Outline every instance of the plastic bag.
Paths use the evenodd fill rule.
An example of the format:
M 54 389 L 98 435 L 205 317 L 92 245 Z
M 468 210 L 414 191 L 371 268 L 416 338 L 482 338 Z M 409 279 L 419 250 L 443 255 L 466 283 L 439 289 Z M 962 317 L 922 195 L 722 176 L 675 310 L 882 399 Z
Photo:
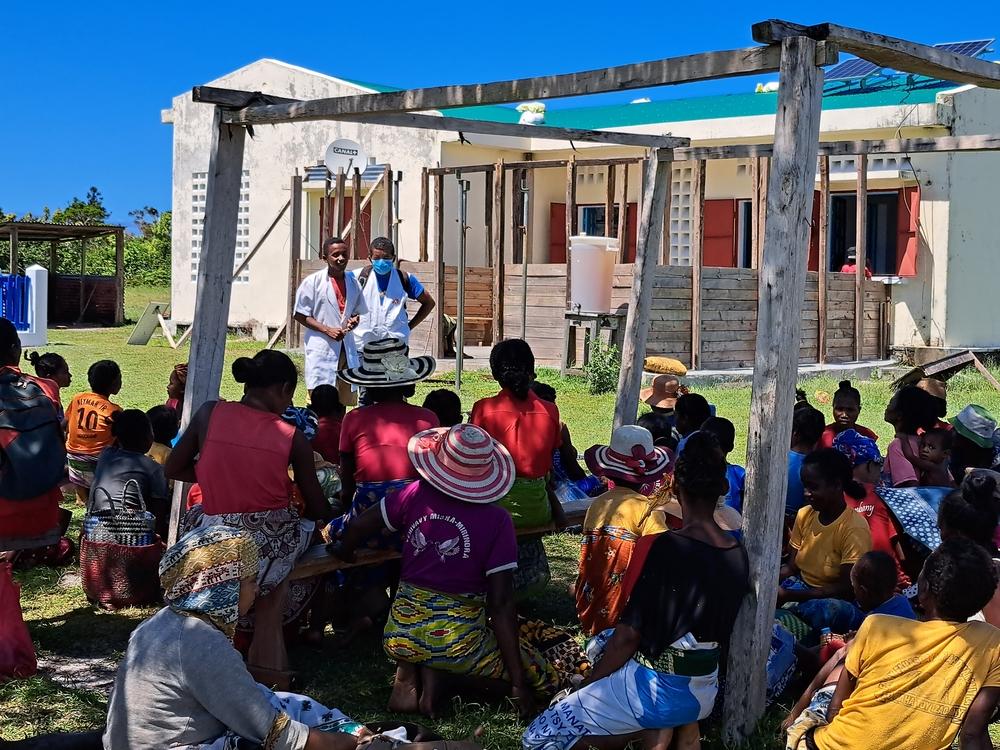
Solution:
M 0 568 L 0 680 L 29 677 L 37 671 L 36 655 L 30 635 L 24 620 L 20 604 L 20 586 L 13 580 L 10 563 L 1 563 Z

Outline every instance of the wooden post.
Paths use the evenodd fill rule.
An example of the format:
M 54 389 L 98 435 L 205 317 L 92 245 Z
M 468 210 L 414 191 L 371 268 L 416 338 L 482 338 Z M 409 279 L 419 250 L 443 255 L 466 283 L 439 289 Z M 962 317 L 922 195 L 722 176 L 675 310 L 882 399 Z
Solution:
M 290 191 L 290 225 L 289 248 L 289 267 L 288 276 L 289 280 L 287 313 L 285 327 L 285 338 L 286 348 L 293 349 L 298 345 L 298 327 L 294 319 L 295 303 L 299 282 L 299 270 L 301 259 L 302 181 L 301 175 L 295 175 L 291 178 Z
M 493 245 L 492 241 L 493 233 L 493 169 L 489 169 L 483 173 L 484 175 L 484 224 L 485 246 L 485 264 L 488 268 L 493 266 Z
M 701 366 L 702 286 L 704 219 L 704 212 L 706 169 L 706 163 L 703 159 L 693 162 L 691 206 L 691 260 L 692 282 L 691 353 L 691 369 L 697 369 Z
M 627 261 L 628 223 L 628 198 L 629 176 L 629 163 L 622 164 L 622 186 L 621 199 L 619 203 L 619 225 L 618 230 L 619 252 L 619 263 L 623 264 Z
M 512 219 L 511 234 L 512 252 L 511 256 L 512 263 L 522 263 L 524 256 L 524 235 L 523 230 L 524 216 L 523 186 L 525 169 L 513 169 L 511 173 L 511 203 Z
M 352 181 L 352 212 L 351 235 L 351 258 L 358 259 L 359 257 L 361 230 L 362 232 L 361 213 L 362 209 L 361 202 L 362 181 L 360 168 L 355 167 L 353 172 Z
M 346 182 L 346 175 L 342 166 L 337 172 L 335 186 L 335 222 L 332 233 L 340 238 L 345 224 L 345 204 Z
M 856 157 L 857 178 L 856 231 L 855 316 L 854 355 L 857 362 L 863 359 L 864 309 L 864 292 L 866 276 L 867 260 L 867 178 L 868 157 L 865 153 Z
M 820 183 L 820 208 L 818 278 L 818 364 L 825 364 L 827 359 L 827 336 L 829 248 L 830 200 L 830 187 L 829 156 L 823 154 L 819 159 Z
M 124 256 L 124 229 L 117 229 L 114 237 L 115 245 L 116 292 L 116 298 L 115 321 L 116 325 L 120 325 L 124 323 L 124 305 L 125 283 Z
M 576 201 L 578 169 L 575 154 L 567 161 L 566 174 L 566 286 L 565 292 L 566 310 L 570 308 L 571 290 L 571 237 L 577 233 L 577 212 Z
M 505 172 L 503 160 L 501 159 L 495 163 L 492 190 L 493 210 L 492 208 L 493 232 L 491 237 L 493 264 L 493 338 L 494 345 L 504 339 L 505 266 L 504 247 L 504 213 Z
M 633 266 L 633 281 L 629 299 L 621 356 L 621 367 L 612 429 L 634 423 L 637 417 L 640 390 L 649 326 L 649 317 L 665 208 L 669 204 L 672 173 L 672 153 L 668 150 L 651 150 L 645 166 L 645 189 L 642 195 L 637 237 L 636 257 Z
M 238 210 L 240 201 L 246 129 L 242 126 L 222 125 L 222 109 L 216 106 L 213 118 L 201 257 L 199 264 L 194 318 L 197 322 L 192 335 L 182 421 L 182 429 L 189 423 L 193 415 L 204 402 L 218 398 L 224 361 L 236 243 Z M 173 498 L 168 544 L 172 544 L 176 539 L 182 503 L 185 493 L 184 483 L 177 482 Z
M 19 248 L 18 229 L 15 227 L 11 227 L 9 237 L 9 273 L 12 275 L 17 273 L 17 268 L 19 260 Z
M 49 271 L 50 275 L 56 275 L 58 272 L 58 242 L 54 240 L 50 241 L 49 254 Z
M 421 170 L 420 197 L 420 204 L 419 208 L 420 214 L 419 224 L 418 253 L 419 262 L 424 263 L 428 261 L 428 230 L 429 218 L 428 185 L 428 171 L 426 167 Z M 357 203 L 360 197 L 356 191 L 352 202 Z
M 434 354 L 438 359 L 443 358 L 445 350 L 444 321 L 445 300 L 446 296 L 445 290 L 444 225 L 444 192 L 443 175 L 435 174 L 434 179 L 435 250 L 434 260 L 435 264 L 435 281 L 437 300 L 435 311 L 437 326 L 434 348 Z M 456 342 L 460 347 L 462 342 Z
M 85 291 L 86 258 L 90 241 L 83 239 L 80 244 L 80 258 L 79 281 L 78 293 L 79 295 L 79 317 L 78 322 L 82 322 L 86 308 Z
M 751 176 L 753 191 L 752 197 L 751 236 L 751 268 L 759 268 L 763 246 L 767 212 L 767 201 L 770 167 L 770 159 L 766 157 L 754 157 L 751 161 Z
M 616 165 L 609 165 L 606 170 L 606 189 L 605 212 L 605 237 L 611 238 L 616 236 L 613 226 L 613 219 L 615 204 L 615 187 Z
M 765 709 L 765 666 L 772 632 L 778 580 L 793 405 L 799 353 L 802 302 L 804 295 L 821 107 L 823 73 L 815 64 L 816 42 L 804 37 L 792 37 L 782 42 L 780 85 L 778 95 L 773 161 L 767 198 L 767 220 L 759 279 L 758 326 L 748 436 L 746 487 L 743 518 L 743 540 L 748 554 L 751 589 L 740 611 L 731 640 L 724 712 L 726 741 L 733 744 L 750 736 Z
M 384 203 L 385 207 L 385 237 L 391 238 L 394 223 L 393 214 L 394 207 L 392 199 L 393 187 L 393 174 L 390 165 L 386 164 L 384 168 L 383 189 L 385 193 L 385 199 Z

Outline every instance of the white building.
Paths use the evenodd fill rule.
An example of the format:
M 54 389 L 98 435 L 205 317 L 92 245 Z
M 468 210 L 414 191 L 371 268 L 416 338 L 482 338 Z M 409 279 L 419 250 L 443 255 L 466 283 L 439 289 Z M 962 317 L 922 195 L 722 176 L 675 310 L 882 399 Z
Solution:
M 894 277 L 892 343 L 898 348 L 1000 348 L 1000 325 L 985 305 L 996 291 L 992 265 L 1000 255 L 1000 233 L 993 228 L 998 153 L 939 154 L 872 157 L 869 164 L 868 253 L 875 275 Z M 399 257 L 416 261 L 418 249 L 420 178 L 422 168 L 492 163 L 501 157 L 508 161 L 639 155 L 642 150 L 545 140 L 467 135 L 464 143 L 457 133 L 333 122 L 310 122 L 256 127 L 247 144 L 237 252 L 238 264 L 288 200 L 290 177 L 322 162 L 327 144 L 338 138 L 354 139 L 373 160 L 402 173 L 398 211 Z M 860 83 L 829 82 L 824 93 L 821 140 L 846 140 L 1000 133 L 1000 93 L 909 76 L 874 77 Z M 754 81 L 747 79 L 747 93 L 605 106 L 548 110 L 547 125 L 691 137 L 693 146 L 768 142 L 773 136 L 777 93 L 753 93 Z M 184 91 L 162 115 L 174 128 L 173 197 L 173 320 L 191 323 L 209 151 L 211 106 L 194 103 Z M 747 160 L 708 161 L 706 185 L 704 264 L 710 266 L 748 265 L 750 178 Z M 285 320 L 288 304 L 289 233 L 287 215 L 233 286 L 230 324 L 275 328 Z M 304 99 L 331 97 L 391 89 L 341 79 L 266 58 L 217 79 L 209 85 Z M 526 250 L 531 263 L 564 262 L 565 228 L 565 169 L 535 170 L 528 212 Z M 854 244 L 855 157 L 831 158 L 831 270 L 839 270 L 847 247 Z M 602 231 L 606 190 L 604 169 L 581 169 L 576 190 L 580 230 Z M 689 228 L 685 224 L 688 165 L 675 163 L 671 216 L 670 264 L 690 264 Z M 471 174 L 468 263 L 482 266 L 486 256 L 484 179 Z M 320 243 L 320 209 L 323 181 L 307 181 L 303 210 L 304 254 L 314 258 Z M 457 186 L 454 176 L 445 177 L 445 258 L 450 265 L 456 261 Z M 449 116 L 517 123 L 518 113 L 511 107 L 476 107 L 448 111 Z M 383 196 L 376 194 L 364 223 L 368 236 L 382 234 Z M 634 207 L 640 190 L 638 168 L 629 172 L 629 234 L 634 253 Z M 818 250 L 815 235 L 810 252 L 810 267 L 815 269 Z

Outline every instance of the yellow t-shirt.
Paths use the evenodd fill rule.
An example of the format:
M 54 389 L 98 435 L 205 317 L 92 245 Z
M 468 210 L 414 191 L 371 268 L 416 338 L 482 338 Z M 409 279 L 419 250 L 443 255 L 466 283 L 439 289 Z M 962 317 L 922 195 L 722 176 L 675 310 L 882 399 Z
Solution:
M 111 416 L 123 408 L 104 397 L 92 392 L 85 392 L 74 397 L 65 411 L 68 424 L 66 450 L 75 453 L 89 455 L 97 455 L 106 447 L 112 444 L 114 439 L 111 432 Z
M 170 446 L 156 442 L 155 441 L 146 455 L 154 460 L 158 464 L 162 466 L 164 465 L 172 450 Z
M 583 526 L 585 532 L 608 527 L 620 529 L 636 537 L 668 531 L 665 515 L 661 510 L 651 510 L 652 502 L 650 498 L 626 487 L 617 487 L 601 495 L 594 500 L 588 509 Z
M 840 565 L 856 563 L 862 555 L 870 550 L 872 545 L 870 529 L 865 519 L 848 506 L 834 522 L 824 526 L 819 519 L 819 513 L 808 504 L 798 511 L 790 539 L 790 546 L 797 550 L 795 561 L 802 578 L 809 586 L 818 587 L 834 583 L 840 578 Z
M 868 750 L 946 750 L 951 747 L 972 702 L 982 687 L 1000 687 L 1000 630 L 984 622 L 955 623 L 938 620 L 922 622 L 885 615 L 873 615 L 866 618 L 847 654 L 845 668 L 858 679 L 855 689 L 831 724 L 817 729 L 813 738 L 820 750 L 843 750 L 847 748 L 864 748 Z

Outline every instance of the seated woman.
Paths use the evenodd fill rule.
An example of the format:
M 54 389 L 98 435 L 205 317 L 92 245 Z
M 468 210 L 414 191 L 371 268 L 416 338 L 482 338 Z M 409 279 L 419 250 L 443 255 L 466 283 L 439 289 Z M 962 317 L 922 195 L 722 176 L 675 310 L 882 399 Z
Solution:
M 234 380 L 245 385 L 241 402 L 207 402 L 200 407 L 166 462 L 166 475 L 171 479 L 198 483 L 203 500 L 186 513 L 184 527 L 224 525 L 249 530 L 261 550 L 258 585 L 261 593 L 254 609 L 254 635 L 247 654 L 251 670 L 262 683 L 288 685 L 291 678 L 281 626 L 288 592 L 288 575 L 310 542 L 316 521 L 324 521 L 330 513 L 314 469 L 313 451 L 305 435 L 280 417 L 291 403 L 299 376 L 294 364 L 286 354 L 264 349 L 251 358 L 239 357 L 232 366 Z M 291 464 L 304 509 L 301 513 L 292 502 L 293 484 L 287 469 Z
M 742 544 L 717 525 L 714 516 L 719 497 L 726 492 L 726 460 L 714 436 L 697 432 L 690 435 L 675 468 L 675 485 L 685 520 L 678 531 L 660 534 L 652 543 L 641 574 L 615 629 L 599 636 L 591 646 L 603 646 L 603 655 L 581 688 L 555 703 L 534 720 L 522 737 L 523 748 L 552 750 L 622 748 L 646 731 L 658 730 L 657 748 L 668 745 L 675 728 L 679 747 L 698 746 L 698 723 L 712 712 L 718 686 L 719 665 L 725 660 L 736 615 L 749 587 L 747 558 Z
M 654 447 L 652 435 L 641 426 L 621 426 L 613 432 L 610 446 L 596 445 L 586 452 L 586 463 L 594 475 L 612 480 L 616 486 L 594 500 L 587 512 L 583 527 L 578 577 L 575 590 L 577 611 L 584 634 L 593 635 L 615 625 L 627 600 L 622 594 L 621 585 L 635 546 L 641 536 L 666 531 L 667 527 L 663 512 L 655 508 L 656 502 L 639 492 L 642 486 L 660 479 L 670 467 L 671 459 L 668 449 Z
M 573 500 L 585 501 L 589 497 L 599 495 L 607 486 L 596 476 L 590 475 L 579 465 L 577 449 L 573 443 L 569 429 L 565 422 L 561 422 L 561 445 L 553 452 L 553 464 L 550 474 L 551 482 L 558 500 L 563 503 Z M 535 380 L 531 386 L 532 392 L 542 400 L 553 404 L 557 403 L 557 392 L 553 386 Z
M 865 498 L 867 491 L 854 479 L 851 461 L 842 453 L 833 448 L 818 450 L 806 456 L 802 464 L 801 479 L 807 504 L 798 511 L 790 538 L 791 553 L 787 563 L 781 567 L 778 605 L 793 603 L 792 611 L 816 631 L 829 626 L 834 632 L 845 633 L 854 614 L 851 570 L 860 557 L 872 548 L 872 537 L 867 522 L 846 503 L 844 494 L 857 499 Z
M 232 643 L 237 619 L 249 612 L 256 595 L 260 553 L 251 535 L 226 525 L 194 529 L 165 552 L 159 568 L 166 607 L 134 629 L 118 670 L 108 706 L 107 725 L 103 740 L 105 750 L 130 750 L 134 748 L 185 748 L 191 750 L 222 750 L 248 744 L 276 750 L 353 750 L 367 731 L 337 710 L 331 710 L 301 696 L 274 693 L 255 682 Z M 316 730 L 319 725 L 357 732 Z
M 528 343 L 520 339 L 509 339 L 494 345 L 490 355 L 490 371 L 502 390 L 495 396 L 479 400 L 474 404 L 469 422 L 481 428 L 507 449 L 514 461 L 516 476 L 515 482 L 501 504 L 511 515 L 516 529 L 543 527 L 554 522 L 559 528 L 565 525 L 564 513 L 554 494 L 547 491 L 547 477 L 552 469 L 554 454 L 562 445 L 562 425 L 556 405 L 540 399 L 530 388 L 536 376 L 534 355 Z M 534 537 L 518 539 L 518 564 L 515 576 L 515 588 L 521 596 L 541 590 L 550 578 L 550 570 L 541 537 Z
M 462 424 L 449 428 L 434 428 L 412 437 L 408 453 L 421 478 L 398 493 L 386 497 L 352 523 L 340 545 L 330 545 L 333 552 L 350 562 L 360 541 L 382 527 L 403 533 L 401 580 L 384 633 L 384 648 L 398 664 L 388 710 L 436 715 L 445 676 L 473 691 L 501 692 L 516 699 L 522 717 L 533 715 L 534 695 L 554 692 L 556 674 L 537 651 L 520 646 L 513 596 L 513 572 L 517 564 L 516 537 L 510 515 L 496 502 L 505 496 L 514 481 L 514 465 L 510 454 L 479 427 Z

